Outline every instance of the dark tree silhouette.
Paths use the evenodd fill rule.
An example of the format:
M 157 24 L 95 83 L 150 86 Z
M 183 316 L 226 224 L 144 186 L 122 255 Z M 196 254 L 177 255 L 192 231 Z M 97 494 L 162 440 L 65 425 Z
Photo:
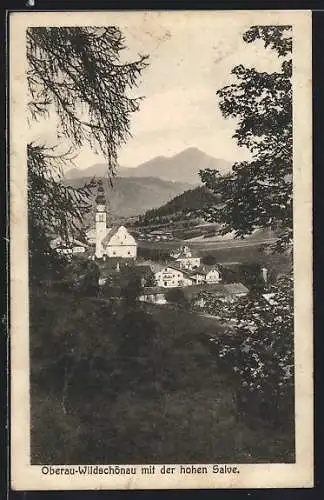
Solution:
M 217 263 L 217 259 L 215 255 L 211 254 L 206 254 L 206 255 L 202 257 L 202 263 L 206 265 L 213 265 Z
M 120 295 L 125 301 L 126 305 L 131 307 L 135 305 L 136 305 L 137 302 L 142 288 L 140 278 L 136 277 L 133 277 L 121 290 Z
M 166 293 L 166 298 L 168 302 L 176 304 L 180 306 L 185 306 L 187 303 L 186 297 L 182 289 L 178 288 L 170 288 Z
M 118 148 L 130 137 L 130 115 L 139 109 L 140 98 L 129 97 L 129 92 L 137 83 L 138 78 L 147 64 L 147 56 L 141 56 L 134 62 L 127 61 L 122 56 L 126 47 L 124 38 L 119 28 L 114 26 L 104 27 L 36 27 L 27 29 L 27 53 L 28 69 L 27 73 L 29 122 L 37 121 L 43 118 L 51 119 L 57 123 L 57 143 L 50 148 L 34 143 L 28 145 L 29 199 L 29 223 L 31 228 L 46 235 L 51 232 L 60 234 L 64 238 L 71 237 L 79 227 L 84 212 L 89 209 L 89 195 L 93 182 L 80 189 L 62 186 L 61 181 L 64 166 L 71 164 L 74 155 L 83 145 L 88 145 L 95 151 L 103 154 L 107 162 L 107 174 L 110 179 L 116 172 Z M 35 251 L 36 240 L 31 239 L 30 245 L 31 254 Z M 58 152 L 56 145 L 66 148 L 63 154 Z
M 294 365 L 293 284 L 292 275 L 280 276 L 270 289 L 270 293 L 267 300 L 261 295 L 241 298 L 238 302 L 227 305 L 226 318 L 223 310 L 222 317 L 224 321 L 233 320 L 232 333 L 225 338 L 214 338 L 213 345 L 228 371 L 232 374 L 234 383 L 237 388 L 237 396 L 241 410 L 245 412 L 250 412 L 253 404 L 258 410 L 265 412 L 263 416 L 275 424 L 286 425 L 292 420 L 293 412 Z M 205 307 L 210 312 L 219 313 L 220 304 L 217 298 L 207 297 Z
M 265 46 L 276 52 L 279 60 L 279 70 L 271 73 L 258 71 L 254 68 L 247 68 L 242 65 L 234 67 L 232 73 L 236 78 L 237 82 L 222 89 L 217 92 L 220 102 L 220 108 L 224 116 L 237 119 L 238 124 L 234 137 L 240 146 L 248 147 L 252 155 L 252 160 L 236 163 L 231 174 L 222 177 L 217 171 L 208 169 L 201 172 L 201 178 L 205 185 L 221 196 L 223 204 L 206 211 L 207 219 L 222 223 L 222 234 L 235 230 L 236 237 L 243 237 L 258 228 L 272 228 L 280 236 L 275 250 L 282 250 L 290 248 L 292 237 L 292 65 L 291 55 L 292 47 L 291 26 L 253 26 L 242 36 L 245 42 L 250 43 L 256 40 L 261 40 Z

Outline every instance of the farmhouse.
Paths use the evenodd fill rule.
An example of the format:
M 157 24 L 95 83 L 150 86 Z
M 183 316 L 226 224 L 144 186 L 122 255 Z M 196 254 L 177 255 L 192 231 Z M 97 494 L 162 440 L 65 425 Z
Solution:
M 238 298 L 246 295 L 250 291 L 241 283 L 224 284 L 218 283 L 212 284 L 207 284 L 192 286 L 185 289 L 184 292 L 187 299 L 194 302 L 200 307 L 204 307 L 206 300 L 206 295 L 215 297 L 224 302 L 230 302 Z
M 167 302 L 165 295 L 165 289 L 161 287 L 145 287 L 139 297 L 139 301 L 144 302 L 158 304 L 166 304 Z
M 77 254 L 81 254 L 86 252 L 87 246 L 86 244 L 76 239 L 71 238 L 71 239 L 65 243 L 61 237 L 57 237 L 51 241 L 50 245 L 52 249 L 55 249 L 58 254 L 63 255 L 71 256 Z
M 165 265 L 153 263 L 151 267 L 158 287 L 166 288 L 177 287 L 184 287 L 192 285 L 193 281 L 187 273 L 179 267 L 174 265 Z
M 179 265 L 181 269 L 184 269 L 191 270 L 200 266 L 200 257 L 193 252 L 189 247 L 185 246 L 179 249 L 174 251 L 171 255 L 171 256 Z
M 204 283 L 210 284 L 214 283 L 218 283 L 222 280 L 220 271 L 217 266 L 208 265 L 204 265 L 190 272 L 190 277 L 193 281 L 194 284 L 198 285 Z
M 205 272 L 202 270 L 197 269 L 197 270 L 194 271 L 190 273 L 190 277 L 193 281 L 193 283 L 197 285 L 201 284 L 205 282 Z
M 221 275 L 219 269 L 218 270 L 217 266 L 206 266 L 208 265 L 204 266 L 205 275 L 205 279 L 206 283 L 219 283 L 221 280 Z

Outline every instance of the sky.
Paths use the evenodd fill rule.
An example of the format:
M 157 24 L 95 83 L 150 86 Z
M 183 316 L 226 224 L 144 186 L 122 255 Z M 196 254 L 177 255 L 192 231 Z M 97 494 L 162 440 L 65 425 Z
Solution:
M 147 13 L 126 16 L 120 13 L 118 25 L 124 34 L 128 48 L 123 56 L 130 61 L 139 54 L 149 54 L 149 65 L 143 72 L 135 95 L 144 96 L 139 111 L 131 116 L 131 132 L 133 137 L 119 150 L 119 165 L 134 167 L 156 156 L 171 156 L 189 147 L 196 147 L 212 156 L 234 162 L 248 158 L 249 154 L 247 150 L 238 147 L 232 137 L 237 123 L 231 119 L 224 119 L 218 106 L 217 90 L 232 82 L 231 69 L 239 64 L 267 71 L 275 69 L 278 64 L 278 59 L 269 49 L 265 50 L 260 42 L 248 44 L 243 41 L 242 35 L 252 24 L 244 17 L 206 13 L 175 13 Z M 77 167 L 82 169 L 103 161 L 102 157 L 93 153 L 88 147 L 84 147 L 74 161 Z M 39 139 L 53 137 L 55 127 L 52 122 L 37 125 L 32 131 L 33 136 Z

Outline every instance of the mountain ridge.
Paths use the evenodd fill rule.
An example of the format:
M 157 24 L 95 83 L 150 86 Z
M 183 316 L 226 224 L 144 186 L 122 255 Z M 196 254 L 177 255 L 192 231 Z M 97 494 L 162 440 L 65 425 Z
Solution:
M 225 160 L 208 155 L 197 148 L 191 147 L 179 152 L 169 157 L 165 156 L 158 156 L 146 161 L 135 167 L 127 167 L 119 166 L 117 173 L 116 178 L 151 177 L 169 181 L 185 183 L 196 185 L 201 183 L 199 175 L 199 170 L 209 168 L 219 170 L 222 174 L 231 170 L 231 163 Z M 65 174 L 65 179 L 73 179 L 89 177 L 105 177 L 107 174 L 107 164 L 101 163 L 97 163 L 83 170 L 76 168 L 71 169 Z
M 108 179 L 100 177 L 103 181 L 106 199 L 109 205 L 109 209 L 114 217 L 130 217 L 143 214 L 148 210 L 161 206 L 192 187 L 192 185 L 188 183 L 173 182 L 153 177 L 117 177 L 113 179 L 113 186 L 111 186 Z M 76 188 L 83 186 L 92 177 L 81 177 L 83 178 L 67 179 L 63 181 L 63 185 L 69 185 Z M 92 196 L 93 204 L 98 189 L 94 188 Z

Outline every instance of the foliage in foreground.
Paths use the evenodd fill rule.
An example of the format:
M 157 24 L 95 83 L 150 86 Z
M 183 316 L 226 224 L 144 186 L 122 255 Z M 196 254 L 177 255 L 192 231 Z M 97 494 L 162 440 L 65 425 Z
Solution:
M 124 61 L 123 52 L 126 47 L 124 38 L 119 28 L 114 26 L 104 27 L 33 27 L 27 30 L 27 60 L 28 108 L 30 125 L 47 118 L 56 124 L 56 143 L 50 146 L 31 142 L 27 147 L 28 167 L 28 190 L 31 268 L 31 274 L 40 274 L 43 268 L 33 269 L 37 264 L 39 255 L 46 261 L 49 244 L 48 239 L 51 234 L 58 234 L 65 240 L 73 238 L 80 227 L 83 216 L 90 210 L 90 198 L 93 181 L 80 188 L 74 189 L 61 183 L 64 167 L 70 166 L 74 155 L 78 153 L 82 147 L 89 146 L 95 151 L 102 154 L 107 162 L 107 177 L 112 177 L 116 171 L 118 149 L 130 135 L 130 115 L 139 109 L 140 98 L 129 97 L 129 91 L 137 85 L 138 78 L 147 64 L 145 55 L 134 61 Z M 34 236 L 41 232 L 44 236 L 41 241 Z
M 237 395 L 241 408 L 245 411 L 251 411 L 252 404 L 258 408 L 265 418 L 276 425 L 286 426 L 291 422 L 293 414 L 294 368 L 293 279 L 288 276 L 280 276 L 275 285 L 271 286 L 265 299 L 261 294 L 242 298 L 237 302 L 225 303 L 212 296 L 205 296 L 204 310 L 208 312 L 219 316 L 220 321 L 227 325 L 227 336 L 211 338 L 211 344 L 223 362 L 225 370 L 231 375 L 237 388 Z
M 201 340 L 207 328 L 216 333 L 218 328 L 214 321 L 185 311 L 166 310 L 156 307 L 130 307 L 101 300 L 61 294 L 45 293 L 41 291 L 31 296 L 31 441 L 32 463 L 143 463 L 212 462 L 216 460 L 223 462 L 248 462 L 293 461 L 293 443 L 289 432 L 270 429 L 265 420 L 251 420 L 250 416 L 238 418 L 235 399 L 228 376 L 219 366 L 219 361 Z
M 207 169 L 199 173 L 207 188 L 220 195 L 224 205 L 210 208 L 205 213 L 207 220 L 222 223 L 221 233 L 235 231 L 236 237 L 243 237 L 259 228 L 271 228 L 277 232 L 279 239 L 275 248 L 281 251 L 288 249 L 292 239 L 292 86 L 292 61 L 291 57 L 292 45 L 291 26 L 253 26 L 243 36 L 244 42 L 249 43 L 259 40 L 278 57 L 278 70 L 273 72 L 261 72 L 254 68 L 249 68 L 239 65 L 233 68 L 232 73 L 236 79 L 235 83 L 227 86 L 217 92 L 220 108 L 225 118 L 236 118 L 238 125 L 234 136 L 239 146 L 247 147 L 251 153 L 251 161 L 238 162 L 233 167 L 232 173 L 222 176 L 215 170 Z

